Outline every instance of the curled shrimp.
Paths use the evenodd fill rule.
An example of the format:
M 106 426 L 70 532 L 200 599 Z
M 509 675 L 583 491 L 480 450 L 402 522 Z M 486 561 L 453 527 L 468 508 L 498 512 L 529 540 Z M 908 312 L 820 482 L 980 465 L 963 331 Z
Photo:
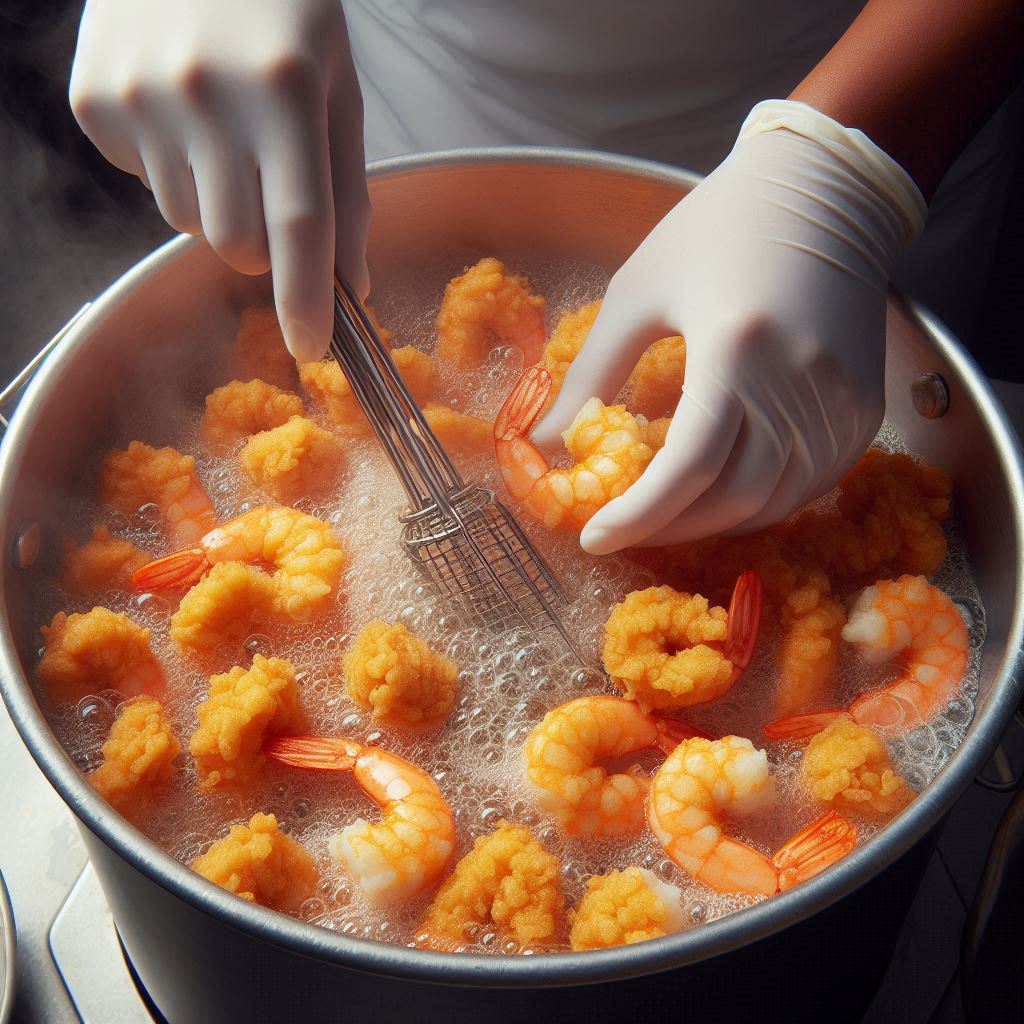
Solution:
M 548 712 L 527 738 L 523 753 L 525 776 L 537 791 L 539 807 L 556 818 L 564 832 L 570 835 L 615 836 L 634 834 L 642 828 L 644 819 L 643 801 L 650 782 L 636 765 L 624 771 L 611 772 L 600 762 L 620 759 L 643 750 L 657 747 L 667 754 L 684 735 L 693 735 L 697 731 L 677 721 L 657 720 L 645 713 L 635 702 L 612 696 L 591 696 L 574 699 Z
M 495 450 L 498 466 L 507 489 L 527 513 L 550 529 L 561 528 L 581 529 L 597 510 L 625 491 L 640 476 L 653 457 L 654 450 L 643 440 L 640 423 L 622 406 L 605 406 L 595 397 L 586 403 L 563 436 L 569 452 L 576 461 L 570 468 L 551 468 L 543 454 L 526 438 L 550 395 L 551 374 L 537 365 L 527 370 L 516 384 L 499 413 L 494 426 Z
M 133 583 L 138 590 L 150 592 L 171 589 L 186 589 L 199 583 L 216 564 L 236 562 L 273 570 L 274 614 L 295 621 L 307 621 L 331 599 L 337 588 L 345 561 L 340 542 L 329 524 L 288 506 L 263 506 L 251 510 L 211 530 L 200 538 L 199 546 L 176 552 L 148 563 L 133 574 Z
M 437 784 L 426 772 L 392 753 L 340 737 L 289 737 L 272 739 L 265 744 L 263 753 L 283 764 L 320 771 L 352 772 L 358 785 L 380 808 L 384 817 L 374 824 L 360 818 L 329 838 L 329 851 L 348 871 L 373 905 L 387 905 L 413 898 L 437 880 L 449 862 L 455 847 L 454 817 Z
M 201 434 L 205 443 L 218 448 L 229 448 L 242 439 L 259 432 L 269 430 L 286 422 L 293 416 L 303 415 L 304 407 L 300 396 L 257 378 L 245 381 L 235 380 L 214 390 L 205 398 L 205 409 L 201 422 Z
M 212 502 L 196 476 L 194 458 L 184 455 L 169 447 L 157 449 L 135 440 L 126 449 L 109 452 L 104 460 L 101 473 L 100 500 L 127 515 L 132 515 L 145 505 L 154 504 L 158 507 L 170 531 L 173 542 L 180 545 L 192 544 L 216 523 L 216 514 Z
M 862 694 L 851 704 L 848 714 L 858 724 L 904 732 L 925 723 L 957 690 L 966 670 L 969 648 L 967 625 L 949 596 L 922 577 L 903 576 L 894 581 L 881 581 L 865 589 L 855 602 L 841 636 L 848 642 L 854 644 L 868 661 L 882 662 L 899 654 L 903 662 L 897 679 L 885 686 Z M 771 739 L 802 738 L 814 735 L 838 717 L 847 714 L 842 708 L 795 715 L 769 723 L 764 732 Z
M 605 627 L 604 668 L 629 698 L 638 701 L 643 708 L 678 708 L 715 700 L 729 690 L 749 665 L 758 639 L 763 593 L 759 576 L 753 570 L 741 574 L 735 585 L 728 613 L 720 607 L 710 608 L 704 596 L 681 593 L 665 586 L 633 592 L 613 608 Z
M 851 824 L 834 812 L 824 815 L 786 843 L 771 859 L 752 847 L 726 834 L 725 819 L 740 817 L 772 807 L 776 799 L 774 780 L 770 773 L 766 752 L 755 749 L 749 740 L 733 735 L 714 740 L 697 737 L 681 742 L 656 773 L 651 784 L 647 810 L 649 824 L 671 859 L 694 879 L 717 891 L 769 897 L 809 878 L 847 854 L 856 844 L 856 832 Z
M 491 349 L 505 345 L 515 346 L 522 350 L 525 363 L 533 363 L 538 357 L 544 342 L 544 299 L 530 294 L 527 279 L 506 273 L 505 265 L 488 256 L 448 283 L 437 320 L 438 340 L 436 354 L 438 358 L 459 369 L 469 369 L 481 364 Z

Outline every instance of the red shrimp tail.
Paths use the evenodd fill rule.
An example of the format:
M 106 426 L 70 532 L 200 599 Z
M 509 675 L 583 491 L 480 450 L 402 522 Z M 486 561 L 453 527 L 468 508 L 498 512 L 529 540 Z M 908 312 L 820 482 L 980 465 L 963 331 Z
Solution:
M 817 819 L 787 842 L 771 859 L 778 872 L 778 887 L 780 892 L 788 890 L 814 876 L 844 857 L 855 848 L 857 841 L 857 831 L 849 821 L 832 810 Z
M 748 570 L 740 575 L 734 588 L 728 611 L 728 631 L 725 646 L 725 654 L 734 665 L 733 675 L 730 685 L 735 682 L 751 662 L 758 641 L 763 604 L 763 585 L 759 576 L 754 570 Z
M 351 740 L 338 737 L 293 736 L 271 738 L 263 744 L 263 754 L 280 763 L 290 766 L 322 771 L 343 772 L 352 770 L 358 757 L 362 751 L 362 745 Z
M 198 547 L 179 551 L 147 563 L 132 573 L 132 584 L 138 592 L 151 593 L 166 590 L 187 590 L 200 581 L 210 568 L 210 564 L 203 549 Z
M 516 438 L 527 436 L 534 425 L 544 406 L 551 391 L 552 381 L 551 374 L 541 366 L 534 366 L 527 369 L 521 376 L 513 388 L 498 414 L 494 424 L 494 441 L 510 441 Z
M 763 731 L 767 738 L 773 740 L 791 740 L 808 739 L 822 731 L 836 720 L 850 716 L 844 709 L 829 709 L 824 711 L 800 713 L 783 717 L 766 724 Z
M 655 744 L 667 755 L 671 755 L 680 744 L 686 740 L 693 738 L 700 738 L 708 740 L 712 740 L 716 738 L 686 720 L 673 717 L 656 717 L 656 723 L 658 734 Z

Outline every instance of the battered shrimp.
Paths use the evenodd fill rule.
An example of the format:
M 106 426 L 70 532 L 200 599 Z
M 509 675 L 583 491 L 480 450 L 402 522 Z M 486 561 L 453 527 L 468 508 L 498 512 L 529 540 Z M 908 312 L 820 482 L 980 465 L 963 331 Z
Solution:
M 649 781 L 636 766 L 622 772 L 610 772 L 598 762 L 615 760 L 649 748 L 672 749 L 682 733 L 671 731 L 682 724 L 655 721 L 631 701 L 611 696 L 591 696 L 573 700 L 548 712 L 527 738 L 523 753 L 525 775 L 537 792 L 538 805 L 554 817 L 568 835 L 617 836 L 633 834 L 643 828 L 643 800 Z
M 184 455 L 169 447 L 156 449 L 135 440 L 126 449 L 109 452 L 103 463 L 100 490 L 100 501 L 127 515 L 135 514 L 142 506 L 152 503 L 159 508 L 169 529 L 173 544 L 182 545 L 192 544 L 216 523 L 216 514 L 212 503 L 196 476 L 194 458 Z
M 204 877 L 246 900 L 284 912 L 295 912 L 312 893 L 320 876 L 315 861 L 304 847 L 281 831 L 273 814 L 255 813 L 247 825 L 234 825 L 227 836 L 213 843 L 209 850 L 192 862 L 191 868 Z
M 383 819 L 373 824 L 360 818 L 328 839 L 330 853 L 343 865 L 373 905 L 387 905 L 410 899 L 430 886 L 445 869 L 455 848 L 454 816 L 434 780 L 425 772 L 394 754 L 344 738 L 320 737 L 293 737 L 270 740 L 263 752 L 281 763 L 316 770 L 352 772 L 359 787 L 382 809 Z
M 470 369 L 480 365 L 492 349 L 507 345 L 519 348 L 527 365 L 537 360 L 544 342 L 544 299 L 530 294 L 527 279 L 508 274 L 503 263 L 488 256 L 448 283 L 437 321 L 438 341 L 436 351 L 437 358 L 459 369 Z
M 862 694 L 850 705 L 849 713 L 858 724 L 902 731 L 913 729 L 930 719 L 957 690 L 966 670 L 969 651 L 967 625 L 949 597 L 922 577 L 904 576 L 894 581 L 881 581 L 865 589 L 856 601 L 841 636 L 858 647 L 865 660 L 882 662 L 900 654 L 902 668 L 896 680 L 882 687 Z M 764 732 L 772 738 L 796 738 L 814 735 L 843 711 L 831 710 L 794 716 L 767 725 Z
M 596 398 L 587 402 L 563 436 L 575 464 L 568 469 L 550 468 L 545 457 L 527 438 L 548 397 L 551 381 L 548 371 L 535 366 L 524 373 L 500 411 L 494 425 L 495 449 L 499 469 L 508 490 L 530 516 L 549 528 L 581 529 L 597 510 L 622 493 L 640 476 L 654 455 L 653 450 L 643 442 L 638 421 L 622 406 L 605 406 Z
M 163 669 L 150 648 L 150 630 L 140 626 L 122 614 L 98 605 L 86 613 L 57 613 L 49 625 L 41 628 L 45 649 L 35 672 L 51 705 L 76 701 L 111 687 L 126 696 L 161 693 L 166 683 Z
M 243 310 L 238 330 L 229 359 L 229 371 L 236 380 L 248 380 L 257 378 L 287 390 L 294 388 L 296 379 L 296 364 L 285 344 L 275 311 L 271 308 L 254 308 Z
M 161 791 L 177 773 L 175 762 L 181 751 L 181 745 L 164 715 L 161 704 L 150 696 L 137 696 L 120 705 L 108 737 L 101 749 L 103 763 L 88 775 L 88 780 L 98 794 L 129 820 L 136 821 L 158 797 Z
M 250 436 L 239 456 L 242 467 L 253 484 L 278 502 L 286 503 L 320 495 L 334 488 L 346 459 L 345 449 L 339 439 L 304 416 L 296 415 L 283 424 Z
M 435 403 L 428 403 L 423 409 L 423 414 L 428 424 L 442 446 L 451 454 L 462 454 L 466 456 L 474 456 L 491 452 L 493 443 L 493 423 L 466 414 L 460 413 L 446 406 Z
M 195 585 L 218 563 L 235 562 L 273 569 L 274 613 L 277 617 L 295 622 L 307 621 L 324 608 L 336 592 L 345 560 L 340 542 L 329 524 L 288 506 L 261 506 L 230 520 L 201 537 L 199 545 L 158 559 L 136 571 L 133 578 L 136 588 L 145 591 L 186 588 Z
M 578 309 L 565 313 L 555 326 L 541 356 L 540 364 L 551 376 L 551 387 L 545 406 L 550 406 L 560 391 L 566 374 L 570 366 L 578 355 L 596 319 L 602 304 L 601 300 L 596 300 Z
M 210 678 L 208 696 L 195 708 L 199 724 L 189 743 L 189 750 L 195 759 L 200 790 L 207 791 L 230 786 L 245 785 L 258 778 L 265 762 L 261 747 L 266 737 L 299 731 L 306 726 L 294 666 L 282 658 L 269 658 L 256 654 L 249 670 L 239 666 Z
M 735 683 L 751 661 L 758 638 L 763 591 L 757 573 L 747 572 L 738 577 L 728 613 L 721 607 L 709 607 L 706 597 L 678 592 L 665 585 L 631 593 L 613 609 L 606 624 L 603 657 L 605 670 L 624 694 L 647 710 L 654 708 L 679 708 L 718 699 Z
M 575 911 L 570 912 L 570 944 L 574 951 L 600 949 L 658 938 L 680 930 L 686 925 L 681 903 L 681 891 L 675 886 L 661 880 L 649 870 L 633 866 L 623 871 L 613 871 L 609 874 L 592 876 L 587 882 L 587 891 Z
M 236 380 L 216 389 L 206 397 L 201 429 L 204 442 L 212 447 L 228 448 L 250 435 L 285 424 L 293 416 L 302 415 L 304 410 L 302 399 L 297 395 L 259 379 L 253 379 L 245 382 Z
M 642 355 L 629 379 L 627 405 L 636 413 L 652 420 L 672 416 L 681 397 L 685 367 L 686 349 L 684 337 L 671 336 L 656 341 Z
M 560 863 L 533 835 L 528 827 L 500 821 L 495 831 L 476 840 L 473 849 L 458 862 L 452 874 L 439 889 L 426 913 L 417 942 L 420 946 L 449 951 L 471 940 L 466 928 L 492 924 L 503 938 L 512 939 L 523 946 L 546 945 L 555 941 L 564 924 L 564 899 L 560 878 Z
M 775 803 L 775 788 L 764 750 L 756 750 L 749 740 L 732 735 L 715 740 L 695 738 L 681 742 L 653 777 L 648 802 L 648 823 L 672 860 L 696 880 L 717 891 L 769 897 L 811 877 L 848 853 L 857 844 L 854 827 L 831 811 L 788 842 L 772 859 L 724 832 L 725 820 L 738 818 L 770 808 Z
M 402 624 L 392 625 L 375 619 L 363 627 L 342 662 L 348 695 L 361 708 L 372 711 L 374 718 L 386 725 L 402 728 L 427 728 L 438 724 L 449 715 L 456 697 L 458 668 L 449 658 L 433 651 Z
M 113 590 L 131 591 L 131 574 L 150 560 L 152 556 L 128 541 L 114 537 L 106 526 L 98 525 L 93 530 L 92 539 L 79 547 L 71 538 L 66 539 L 64 557 L 59 585 L 68 595 L 79 596 Z
M 335 427 L 343 434 L 353 436 L 372 436 L 372 428 L 341 367 L 332 359 L 301 365 L 299 369 L 301 382 L 314 404 L 323 409 Z M 439 383 L 436 365 L 429 355 L 411 346 L 394 349 L 391 355 L 398 371 L 415 401 L 421 405 L 428 401 L 438 390 Z

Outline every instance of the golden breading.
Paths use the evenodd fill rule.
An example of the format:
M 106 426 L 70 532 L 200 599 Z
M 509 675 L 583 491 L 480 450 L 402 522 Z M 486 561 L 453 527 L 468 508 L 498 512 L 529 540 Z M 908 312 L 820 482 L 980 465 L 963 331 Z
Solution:
M 614 607 L 605 627 L 604 668 L 626 696 L 637 701 L 645 708 L 679 708 L 715 699 L 727 690 L 733 674 L 733 665 L 717 645 L 723 644 L 727 636 L 727 613 L 723 607 L 710 607 L 706 598 L 699 594 L 679 593 L 666 585 L 633 592 Z
M 403 728 L 424 728 L 436 725 L 445 719 L 451 711 L 456 696 L 458 668 L 449 658 L 433 651 L 403 625 L 391 625 L 375 619 L 363 627 L 344 659 L 343 667 L 348 695 L 357 705 L 373 712 L 374 718 L 387 725 Z
M 294 415 L 283 425 L 251 435 L 240 454 L 241 465 L 252 483 L 277 501 L 287 505 L 304 497 L 318 495 L 334 487 L 346 457 L 342 444 L 334 435 L 304 416 Z
M 679 890 L 661 881 L 649 871 L 632 866 L 622 871 L 613 871 L 608 874 L 592 876 L 587 882 L 587 890 L 575 911 L 569 912 L 571 948 L 575 951 L 599 949 L 658 938 L 677 930 L 682 926 L 682 914 L 679 899 Z
M 914 794 L 894 771 L 884 743 L 876 733 L 844 716 L 813 737 L 805 750 L 801 765 L 802 776 L 807 786 L 817 798 L 839 809 L 886 817 L 896 814 L 913 800 Z
M 541 356 L 541 365 L 551 374 L 551 388 L 547 401 L 548 405 L 554 402 L 560 390 L 569 367 L 578 355 L 594 323 L 602 305 L 601 300 L 597 300 L 578 309 L 565 313 L 555 326 Z
M 148 696 L 137 696 L 119 706 L 116 719 L 102 748 L 103 763 L 87 776 L 96 792 L 128 819 L 135 820 L 157 799 L 160 789 L 174 777 L 177 771 L 175 761 L 181 751 L 181 746 L 164 714 L 160 702 Z
M 138 625 L 124 615 L 98 605 L 86 613 L 57 613 L 49 625 L 40 629 L 44 642 L 44 652 L 36 670 L 36 675 L 50 703 L 74 702 L 108 688 L 117 690 L 126 696 L 161 692 L 165 683 L 164 671 L 150 649 L 150 630 Z
M 294 388 L 296 380 L 296 363 L 287 348 L 274 309 L 253 307 L 243 311 L 238 330 L 229 359 L 229 371 L 236 380 L 249 380 L 257 378 L 286 390 Z
M 420 944 L 438 949 L 451 949 L 469 941 L 466 931 L 468 926 L 493 924 L 501 936 L 527 946 L 553 944 L 563 929 L 564 903 L 558 860 L 544 848 L 527 827 L 500 821 L 494 833 L 477 839 L 472 850 L 461 859 L 430 905 L 422 925 Z
M 436 352 L 437 358 L 459 369 L 471 369 L 482 364 L 492 349 L 507 345 L 520 348 L 527 366 L 537 360 L 544 342 L 544 299 L 530 293 L 528 280 L 511 274 L 499 260 L 488 256 L 448 283 L 437 320 L 438 342 Z
M 642 440 L 655 452 L 664 447 L 671 422 L 670 417 L 662 417 L 651 421 L 640 423 Z
M 65 549 L 59 586 L 69 595 L 80 596 L 114 590 L 130 591 L 132 587 L 131 576 L 134 571 L 150 561 L 151 556 L 128 541 L 113 536 L 107 527 L 98 524 L 94 529 L 91 540 L 78 547 L 71 537 L 65 540 Z
M 229 448 L 239 441 L 253 434 L 280 426 L 294 416 L 301 416 L 304 410 L 302 399 L 297 395 L 259 379 L 253 379 L 244 382 L 236 380 L 216 389 L 206 397 L 204 413 L 201 424 L 202 437 L 205 443 L 214 447 Z
M 301 382 L 314 404 L 323 409 L 333 424 L 341 433 L 356 436 L 371 436 L 372 429 L 340 366 L 333 359 L 302 364 L 299 369 Z M 391 355 L 399 372 L 415 401 L 421 405 L 428 401 L 436 392 L 439 384 L 436 366 L 430 356 L 411 346 L 405 346 L 392 351 Z
M 197 478 L 195 459 L 168 447 L 158 449 L 134 440 L 125 450 L 113 450 L 105 458 L 101 470 L 100 501 L 127 515 L 133 514 L 143 506 L 152 503 L 158 506 L 171 532 L 174 545 L 183 547 L 196 543 L 216 522 L 216 513 L 208 496 Z
M 631 410 L 652 420 L 673 415 L 682 393 L 686 351 L 685 340 L 680 336 L 671 336 L 656 341 L 644 352 L 637 364 L 627 385 L 629 398 L 627 404 Z
M 197 858 L 191 865 L 192 870 L 242 898 L 281 911 L 295 911 L 311 894 L 319 878 L 319 873 L 313 858 L 304 847 L 281 831 L 273 814 L 256 813 L 247 825 L 234 825 L 227 836 L 215 842 L 206 853 Z
M 476 417 L 458 412 L 446 406 L 435 403 L 429 403 L 422 409 L 425 419 L 443 447 L 451 454 L 459 454 L 470 456 L 494 452 L 493 423 Z
M 265 738 L 284 733 L 299 733 L 306 727 L 294 666 L 285 659 L 264 657 L 256 654 L 249 670 L 239 666 L 210 678 L 208 696 L 196 709 L 199 725 L 189 741 L 189 750 L 195 759 L 201 790 L 207 791 L 222 787 L 248 784 L 258 777 L 266 760 L 261 751 Z

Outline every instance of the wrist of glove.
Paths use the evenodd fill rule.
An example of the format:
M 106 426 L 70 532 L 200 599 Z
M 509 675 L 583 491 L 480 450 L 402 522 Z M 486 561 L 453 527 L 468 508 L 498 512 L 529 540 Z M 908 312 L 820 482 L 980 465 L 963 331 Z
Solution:
M 685 385 L 665 443 L 638 482 L 592 517 L 580 537 L 584 548 L 598 554 L 631 546 L 679 543 L 722 532 L 748 532 L 771 525 L 832 488 L 872 442 L 884 414 L 884 355 L 887 282 L 893 259 L 922 229 L 926 206 L 908 174 L 860 132 L 849 130 L 809 106 L 788 101 L 767 101 L 751 111 L 728 158 L 662 220 L 611 280 L 601 312 L 556 401 L 533 435 L 535 443 L 552 448 L 584 402 L 593 396 L 612 402 L 645 348 L 659 337 L 679 333 L 687 338 Z

